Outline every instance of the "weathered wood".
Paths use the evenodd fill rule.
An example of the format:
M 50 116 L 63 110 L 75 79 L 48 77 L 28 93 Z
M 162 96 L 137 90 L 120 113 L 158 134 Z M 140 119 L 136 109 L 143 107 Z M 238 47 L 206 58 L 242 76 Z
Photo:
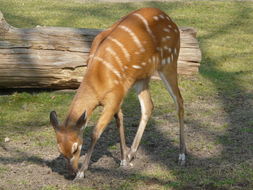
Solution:
M 103 30 L 98 29 L 53 27 L 40 27 L 40 26 L 33 28 L 16 28 L 8 24 L 5 20 L 1 12 L 0 13 L 0 88 L 55 88 L 59 89 L 70 88 L 77 88 L 79 85 L 85 72 L 86 66 L 86 62 L 90 49 L 91 44 L 95 36 Z M 178 73 L 181 74 L 192 74 L 198 72 L 199 64 L 201 60 L 201 54 L 196 36 L 196 32 L 193 28 L 185 27 L 180 27 L 181 41 L 181 47 L 179 56 Z

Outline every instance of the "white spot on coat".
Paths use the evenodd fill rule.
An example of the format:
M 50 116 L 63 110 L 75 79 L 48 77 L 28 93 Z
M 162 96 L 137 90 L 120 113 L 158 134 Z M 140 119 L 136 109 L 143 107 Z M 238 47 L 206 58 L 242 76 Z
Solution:
M 145 50 L 141 43 L 141 41 L 139 39 L 131 29 L 125 26 L 121 25 L 118 27 L 122 29 L 130 35 L 135 43 L 140 49 L 141 52 L 144 52 Z
M 166 63 L 166 59 L 162 59 L 162 65 L 165 65 Z
M 165 17 L 163 15 L 159 15 L 160 18 L 164 19 Z
M 167 28 L 165 28 L 162 30 L 169 33 L 171 31 Z
M 132 65 L 133 68 L 137 69 L 141 69 L 141 66 L 136 65 Z
M 130 62 L 130 55 L 123 44 L 116 39 L 109 36 L 108 39 L 112 41 L 118 46 L 120 47 L 124 54 L 128 62 L 129 60 Z
M 175 47 L 174 52 L 175 56 L 177 53 L 177 49 Z
M 161 62 L 160 61 L 159 56 L 157 56 L 156 59 L 157 59 L 157 63 Z
M 93 58 L 99 61 L 105 66 L 119 78 L 122 78 L 121 75 L 115 68 L 112 64 L 106 61 L 99 57 L 95 57 Z
M 156 56 L 152 56 L 152 60 L 155 65 L 156 62 Z
M 163 49 L 161 47 L 160 55 L 161 53 L 161 58 L 163 58 Z
M 171 62 L 170 57 L 168 57 L 167 60 L 167 64 L 170 64 Z
M 153 16 L 153 19 L 157 21 L 159 20 L 158 16 Z
M 147 31 L 152 38 L 154 42 L 155 41 L 155 37 L 152 31 L 149 26 L 148 21 L 140 14 L 136 13 L 132 14 L 134 15 L 141 19 L 145 26 Z
M 106 49 L 107 53 L 108 52 L 114 57 L 117 63 L 120 67 L 123 71 L 123 64 L 121 60 L 114 50 L 112 48 L 108 47 Z
M 162 42 L 164 42 L 170 39 L 172 37 L 168 36 L 166 36 L 162 38 Z

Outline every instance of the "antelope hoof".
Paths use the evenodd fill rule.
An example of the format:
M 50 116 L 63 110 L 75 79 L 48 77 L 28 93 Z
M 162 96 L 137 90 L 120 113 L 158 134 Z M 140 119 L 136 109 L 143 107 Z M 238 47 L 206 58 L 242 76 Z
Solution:
M 129 163 L 131 163 L 132 160 L 135 159 L 136 155 L 136 152 L 133 152 L 131 149 L 127 155 L 127 159 Z M 133 164 L 129 164 L 131 167 Z
M 133 164 L 132 163 L 127 161 L 128 160 L 121 160 L 120 165 L 120 167 L 124 167 L 122 168 L 129 166 L 131 166 L 132 168 Z
M 180 154 L 179 155 L 178 164 L 181 166 L 185 166 L 186 161 L 186 157 L 184 153 Z
M 121 160 L 120 165 L 120 167 L 124 167 L 127 166 L 127 161 L 125 160 Z
M 75 182 L 80 180 L 84 178 L 84 172 L 83 171 L 79 171 L 76 176 L 74 180 Z

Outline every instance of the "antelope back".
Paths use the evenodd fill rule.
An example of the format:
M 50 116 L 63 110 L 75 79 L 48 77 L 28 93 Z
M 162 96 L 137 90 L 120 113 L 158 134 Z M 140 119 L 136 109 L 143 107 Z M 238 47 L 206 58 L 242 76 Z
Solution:
M 179 31 L 177 26 L 165 13 L 158 9 L 154 8 L 143 8 L 131 13 L 120 20 L 111 27 L 96 37 L 92 46 L 88 68 L 88 72 L 91 71 L 93 76 L 95 75 L 98 81 L 102 83 L 106 81 L 111 83 L 113 85 L 126 84 L 132 84 L 137 80 L 149 77 L 153 74 L 153 71 L 167 68 L 167 65 L 172 65 L 172 68 L 176 68 L 176 63 L 179 51 L 180 42 Z

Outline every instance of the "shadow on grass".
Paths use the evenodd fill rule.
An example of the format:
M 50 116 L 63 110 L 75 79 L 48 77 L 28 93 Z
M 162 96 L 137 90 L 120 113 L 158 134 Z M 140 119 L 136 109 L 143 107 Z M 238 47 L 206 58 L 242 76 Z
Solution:
M 217 69 L 217 65 L 216 60 L 228 60 L 232 57 L 237 56 L 242 57 L 249 56 L 247 51 L 238 55 L 232 54 L 226 54 L 214 59 L 212 57 L 205 55 L 205 48 L 203 48 L 203 52 L 204 58 L 203 63 L 205 63 L 200 69 L 200 74 L 211 81 L 215 85 L 224 109 L 228 116 L 228 128 L 225 135 L 217 135 L 221 140 L 223 148 L 221 155 L 223 157 L 230 163 L 239 164 L 245 161 L 252 159 L 253 153 L 252 144 L 253 146 L 253 134 L 251 130 L 252 126 L 253 104 L 251 100 L 253 99 L 253 89 L 246 89 L 242 86 L 240 77 L 246 74 L 253 74 L 253 70 L 227 72 Z M 243 19 L 250 19 L 253 8 L 245 6 L 241 3 L 235 2 L 234 4 L 236 12 L 231 18 L 231 22 L 224 25 L 216 30 L 205 35 L 200 38 L 200 42 L 204 42 L 206 40 L 221 36 L 224 36 L 228 34 L 232 34 L 234 27 L 240 27 L 240 30 L 245 32 L 247 34 L 251 32 L 247 30 L 248 23 Z

